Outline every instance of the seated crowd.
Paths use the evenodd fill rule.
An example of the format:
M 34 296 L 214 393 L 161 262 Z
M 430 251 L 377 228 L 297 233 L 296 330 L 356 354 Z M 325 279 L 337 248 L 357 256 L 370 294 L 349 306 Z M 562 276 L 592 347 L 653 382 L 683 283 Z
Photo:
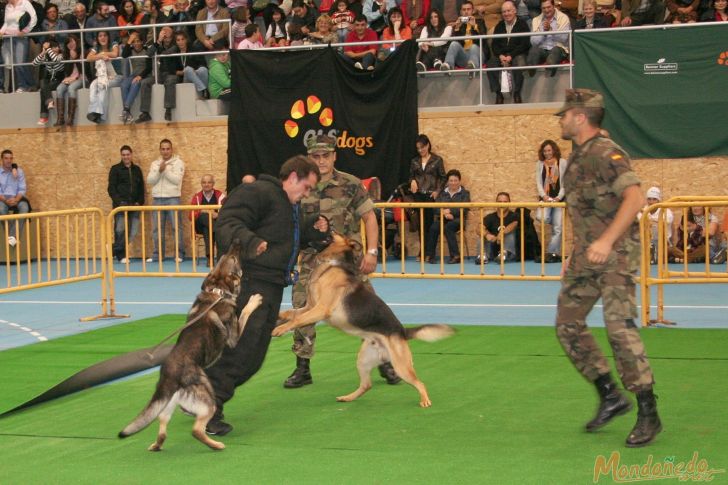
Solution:
M 520 104 L 524 70 L 499 71 L 503 67 L 554 66 L 569 58 L 569 30 L 655 24 L 728 21 L 728 0 L 595 0 L 572 1 L 542 0 L 408 0 L 272 0 L 268 2 L 241 0 L 100 0 L 93 3 L 93 12 L 88 13 L 86 3 L 67 0 L 42 4 L 35 0 L 11 0 L 0 2 L 2 64 L 31 63 L 38 68 L 36 77 L 32 66 L 16 66 L 12 77 L 6 74 L 7 67 L 0 68 L 0 92 L 41 90 L 39 126 L 47 124 L 50 110 L 57 109 L 56 126 L 74 124 L 77 90 L 82 87 L 90 88 L 91 100 L 86 117 L 95 124 L 108 119 L 108 88 L 122 87 L 123 110 L 119 115 L 124 122 L 150 122 L 151 89 L 155 82 L 164 85 L 165 120 L 170 121 L 176 105 L 175 86 L 179 82 L 193 83 L 200 99 L 226 97 L 231 70 L 226 56 L 213 55 L 229 49 L 251 49 L 305 44 L 362 43 L 343 46 L 342 55 L 357 69 L 372 70 L 396 49 L 400 40 L 420 39 L 416 64 L 419 71 L 465 69 L 471 77 L 484 65 L 496 104 L 504 103 L 504 93 L 511 93 L 513 101 Z M 451 37 L 529 32 L 549 33 L 527 37 L 505 37 L 488 40 L 473 39 L 447 40 Z M 73 34 L 53 33 L 70 29 L 124 27 L 124 29 Z M 217 21 L 221 22 L 183 26 L 164 26 L 170 22 Z M 141 108 L 136 120 L 131 112 L 131 104 L 140 93 Z M 86 59 L 87 67 L 65 61 Z M 557 68 L 550 67 L 546 74 L 554 76 Z M 366 44 L 377 41 L 393 41 L 381 44 Z
M 461 172 L 454 168 L 446 172 L 444 159 L 433 151 L 428 135 L 420 134 L 416 140 L 417 155 L 410 162 L 409 180 L 397 188 L 398 201 L 455 204 L 451 207 L 412 210 L 408 217 L 410 231 L 421 231 L 417 241 L 425 241 L 419 252 L 429 264 L 439 262 L 437 246 L 442 233 L 441 251 L 444 255 L 446 243 L 449 264 L 459 264 L 467 247 L 465 232 L 468 227 L 468 208 L 462 205 L 472 202 L 470 192 L 463 186 Z M 165 232 L 175 234 L 173 259 L 181 263 L 185 257 L 185 239 L 190 230 L 184 228 L 179 213 L 162 207 L 182 204 L 182 183 L 185 176 L 185 163 L 175 152 L 171 141 L 163 138 L 159 145 L 159 158 L 152 161 L 146 177 L 135 163 L 132 147 L 125 145 L 120 148 L 120 161 L 109 169 L 108 191 L 113 207 L 153 205 L 161 208 L 150 213 L 153 250 L 146 262 L 154 262 L 165 258 Z M 487 209 L 475 232 L 478 241 L 475 262 L 478 266 L 494 260 L 505 262 L 531 259 L 547 263 L 561 262 L 563 208 L 550 206 L 531 211 L 527 208 L 500 205 Z M 663 215 L 658 208 L 649 212 L 652 260 L 654 264 L 659 232 L 657 224 L 664 224 L 662 242 L 670 262 L 704 262 L 707 256 L 711 263 L 725 263 L 728 246 L 728 210 L 721 223 L 714 212 L 699 206 L 688 208 L 676 215 L 668 208 Z M 567 164 L 554 140 L 546 140 L 538 147 L 533 195 L 541 202 L 551 203 L 564 201 L 564 187 L 560 184 Z M 0 215 L 31 212 L 25 173 L 18 165 L 11 150 L 4 149 L 0 169 Z M 141 211 L 127 211 L 115 215 L 113 257 L 119 262 L 128 263 L 131 255 L 129 245 L 139 232 Z M 214 226 L 218 211 L 201 209 L 189 213 L 193 234 L 201 236 L 208 265 L 214 260 Z M 216 187 L 213 174 L 204 174 L 200 181 L 201 190 L 194 194 L 189 204 L 199 206 L 224 204 L 226 195 Z M 24 218 L 1 225 L 8 246 L 15 247 L 23 236 Z M 385 227 L 386 239 L 383 247 L 396 258 L 400 253 L 391 249 L 398 231 Z M 662 201 L 662 191 L 657 187 L 650 187 L 645 194 L 648 206 Z M 495 199 L 496 204 L 511 204 L 509 192 L 499 191 Z M 256 182 L 255 174 L 242 177 L 242 183 Z M 152 198 L 151 203 L 145 200 L 147 185 Z M 371 181 L 361 181 L 366 188 Z

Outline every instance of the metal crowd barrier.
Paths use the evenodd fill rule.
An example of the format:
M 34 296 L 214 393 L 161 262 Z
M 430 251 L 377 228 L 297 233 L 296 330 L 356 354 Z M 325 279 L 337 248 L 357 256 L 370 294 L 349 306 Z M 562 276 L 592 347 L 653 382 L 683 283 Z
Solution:
M 666 209 L 671 209 L 675 218 L 673 225 L 681 224 L 687 228 L 687 217 L 691 207 L 705 207 L 705 220 L 708 227 L 711 213 L 716 209 L 722 208 L 728 211 L 728 196 L 683 196 L 670 199 L 644 208 L 640 219 L 641 259 L 641 318 L 644 326 L 655 324 L 675 325 L 664 317 L 664 284 L 728 284 L 728 264 L 712 265 L 710 258 L 710 249 L 711 241 L 722 236 L 720 231 L 712 237 L 706 233 L 704 263 L 689 263 L 686 256 L 681 264 L 683 269 L 676 271 L 668 265 L 668 231 L 672 231 L 672 227 L 668 227 L 666 219 Z M 651 251 L 652 229 L 648 214 L 654 209 L 660 209 L 657 224 L 657 244 L 655 248 L 656 277 L 651 268 Z M 673 241 L 673 244 L 687 254 L 688 250 L 688 232 L 683 230 L 683 238 L 679 241 Z M 657 286 L 656 319 L 651 319 L 651 290 L 653 286 Z M 697 271 L 689 265 L 703 264 L 703 271 Z
M 97 208 L 78 209 L 0 216 L 0 230 L 2 234 L 2 253 L 5 259 L 0 262 L 0 266 L 4 266 L 5 278 L 0 284 L 0 294 L 23 290 L 97 279 L 102 280 L 101 297 L 102 311 L 106 313 L 107 291 L 107 276 L 106 257 L 103 250 L 106 232 L 105 227 L 106 220 L 102 211 Z M 13 227 L 17 243 L 14 247 L 8 242 L 8 233 Z
M 404 219 L 397 224 L 401 247 L 399 254 L 393 254 L 399 261 L 399 271 L 388 271 L 388 252 L 383 243 L 380 258 L 381 272 L 373 273 L 371 277 L 392 278 L 493 280 L 546 281 L 558 281 L 560 276 L 546 274 L 545 251 L 546 245 L 544 236 L 546 223 L 543 218 L 536 223 L 529 217 L 525 217 L 525 209 L 531 210 L 550 207 L 565 208 L 566 203 L 522 202 L 499 203 L 495 202 L 479 203 L 420 203 L 388 202 L 374 204 L 378 208 L 383 209 L 379 216 L 380 241 L 386 241 L 386 209 L 399 210 L 416 210 L 416 216 L 419 221 L 419 228 L 423 227 L 425 209 L 446 208 L 460 211 L 460 229 L 458 235 L 458 243 L 460 256 L 459 271 L 452 273 L 445 272 L 445 252 L 444 221 L 442 213 L 434 223 L 440 226 L 439 273 L 425 272 L 425 231 L 419 230 L 419 272 L 408 272 L 405 262 L 407 256 L 405 244 L 407 237 Z M 484 244 L 481 244 L 479 269 L 477 274 L 465 272 L 467 242 L 467 225 L 477 224 L 476 235 L 482 242 L 485 238 L 485 229 L 481 222 L 486 214 L 500 208 L 508 208 L 519 214 L 518 230 L 520 237 L 520 245 L 518 249 L 519 263 L 517 272 L 507 272 L 507 268 L 516 267 L 502 259 L 496 263 L 486 266 L 497 269 L 493 272 L 486 272 L 484 253 Z M 540 229 L 542 243 L 538 274 L 528 274 L 526 270 L 525 257 L 525 233 L 527 224 L 534 224 L 535 229 Z M 567 217 L 562 217 L 562 256 L 567 242 L 566 237 L 568 225 Z M 500 248 L 504 248 L 504 234 L 500 232 L 499 241 Z M 470 212 L 471 223 L 467 224 L 465 210 Z M 503 226 L 503 214 L 500 214 L 501 224 Z

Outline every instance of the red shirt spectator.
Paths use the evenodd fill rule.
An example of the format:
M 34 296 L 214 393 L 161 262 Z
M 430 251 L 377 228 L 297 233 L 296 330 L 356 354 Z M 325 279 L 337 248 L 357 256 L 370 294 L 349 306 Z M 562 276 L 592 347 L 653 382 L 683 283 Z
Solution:
M 361 42 L 369 42 L 374 41 L 375 43 L 378 39 L 377 35 L 374 31 L 367 27 L 362 36 L 360 37 L 355 30 L 351 31 L 346 38 L 346 43 Z M 377 48 L 377 44 L 370 44 L 368 45 L 348 45 L 344 47 L 344 52 L 360 53 L 368 51 L 376 52 Z

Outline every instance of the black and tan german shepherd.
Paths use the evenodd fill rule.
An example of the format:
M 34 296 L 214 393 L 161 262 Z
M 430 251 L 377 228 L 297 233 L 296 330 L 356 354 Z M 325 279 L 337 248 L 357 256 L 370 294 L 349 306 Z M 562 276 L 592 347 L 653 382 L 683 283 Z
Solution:
M 361 251 L 361 244 L 334 232 L 331 244 L 317 256 L 317 263 L 310 277 L 306 305 L 300 309 L 281 312 L 279 316 L 279 324 L 273 331 L 273 336 L 279 336 L 293 329 L 325 320 L 332 326 L 345 332 L 362 338 L 363 342 L 358 355 L 357 366 L 360 377 L 360 385 L 353 393 L 338 397 L 337 401 L 351 401 L 358 398 L 371 388 L 371 369 L 390 360 L 398 376 L 417 389 L 420 395 L 420 407 L 430 407 L 431 403 L 425 385 L 417 378 L 413 365 L 411 352 L 407 340 L 412 339 L 435 341 L 453 335 L 453 329 L 445 324 L 425 325 L 413 328 L 405 328 L 382 299 L 364 286 L 358 276 L 358 269 L 355 264 L 354 251 Z
M 262 303 L 262 297 L 256 294 L 251 297 L 243 309 L 239 318 L 236 313 L 236 300 L 240 290 L 242 272 L 239 260 L 240 245 L 237 239 L 205 279 L 202 288 L 187 316 L 187 323 L 197 320 L 182 330 L 175 345 L 161 367 L 159 380 L 155 391 L 149 403 L 135 419 L 118 434 L 122 439 L 143 429 L 159 417 L 159 430 L 156 441 L 147 449 L 151 451 L 160 451 L 166 438 L 167 425 L 177 404 L 196 416 L 192 435 L 211 448 L 220 450 L 225 448 L 224 444 L 210 439 L 205 432 L 206 426 L 216 409 L 213 389 L 203 369 L 213 364 L 221 355 L 225 346 L 234 347 L 242 334 L 249 316 Z

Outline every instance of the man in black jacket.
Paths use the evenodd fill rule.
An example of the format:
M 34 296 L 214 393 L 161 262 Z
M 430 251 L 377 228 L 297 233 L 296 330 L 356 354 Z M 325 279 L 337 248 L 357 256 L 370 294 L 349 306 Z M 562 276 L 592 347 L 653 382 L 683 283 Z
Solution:
M 121 161 L 111 167 L 108 180 L 108 193 L 112 200 L 113 208 L 124 206 L 139 206 L 144 205 L 145 191 L 143 174 L 139 166 L 132 162 L 133 154 L 131 147 L 125 145 L 120 148 Z M 131 241 L 137 234 L 139 230 L 139 212 L 132 211 L 128 213 L 128 226 L 125 223 L 125 212 L 120 212 L 115 215 L 113 253 L 117 261 L 127 264 L 129 257 L 126 244 L 127 236 L 126 228 L 129 227 L 128 240 Z
M 530 42 L 529 37 L 522 37 L 510 37 L 494 38 L 492 44 L 493 56 L 488 62 L 488 68 L 526 66 L 526 57 L 530 48 Z M 494 30 L 494 34 L 507 34 L 526 33 L 530 31 L 528 24 L 516 16 L 516 4 L 510 0 L 505 0 L 502 5 L 501 9 L 503 20 L 498 23 Z M 509 71 L 508 78 L 512 83 L 509 90 L 512 94 L 514 103 L 522 103 L 521 94 L 524 77 L 522 70 Z M 487 73 L 491 91 L 496 93 L 496 104 L 504 104 L 501 81 L 503 71 L 496 71 L 489 69 Z
M 296 156 L 285 162 L 280 170 L 279 179 L 263 174 L 255 182 L 238 186 L 229 195 L 219 214 L 216 225 L 216 235 L 219 255 L 225 253 L 234 239 L 241 241 L 242 288 L 237 301 L 238 314 L 252 294 L 262 294 L 263 304 L 252 313 L 237 345 L 232 349 L 226 347 L 220 359 L 206 371 L 215 392 L 217 411 L 207 426 L 207 434 L 224 435 L 232 430 L 232 426 L 223 421 L 223 404 L 232 398 L 236 388 L 251 378 L 261 367 L 271 340 L 271 333 L 276 324 L 285 286 L 295 283 L 297 276 L 295 269 L 300 245 L 305 242 L 324 239 L 328 230 L 328 222 L 316 214 L 312 220 L 302 220 L 299 201 L 307 195 L 320 179 L 318 167 L 303 156 Z

